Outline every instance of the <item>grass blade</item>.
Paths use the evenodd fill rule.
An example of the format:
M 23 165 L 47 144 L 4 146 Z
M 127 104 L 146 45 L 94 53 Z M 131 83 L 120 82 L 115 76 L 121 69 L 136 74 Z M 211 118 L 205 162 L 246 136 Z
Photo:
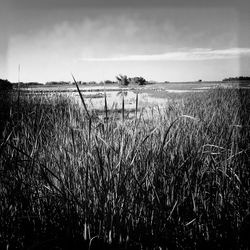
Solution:
M 107 123 L 108 119 L 108 113 L 107 102 L 106 89 L 104 92 L 104 104 L 105 116 L 105 120 Z
M 138 93 L 136 93 L 136 112 L 135 119 L 137 120 L 138 106 Z
M 124 98 L 124 94 L 122 91 L 122 119 L 123 123 L 125 119 L 124 120 L 125 116 L 125 105 L 124 101 L 125 103 Z
M 82 102 L 85 110 L 87 114 L 88 118 L 91 118 L 86 105 L 83 97 L 80 90 L 78 85 L 73 75 L 74 74 L 71 74 L 74 81 L 76 85 L 77 89 L 78 92 Z

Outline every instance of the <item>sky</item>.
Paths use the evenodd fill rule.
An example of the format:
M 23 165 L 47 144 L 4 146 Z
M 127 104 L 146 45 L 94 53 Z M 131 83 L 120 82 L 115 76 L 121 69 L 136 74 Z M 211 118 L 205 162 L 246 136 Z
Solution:
M 90 81 L 115 80 L 115 75 L 124 74 L 130 77 L 141 76 L 148 80 L 163 81 L 196 81 L 200 79 L 209 81 L 218 80 L 228 77 L 243 75 L 250 75 L 250 1 L 244 0 L 238 1 L 228 0 L 214 1 L 192 0 L 153 0 L 149 1 L 139 0 L 115 0 L 0 0 L 0 77 L 14 82 L 19 80 L 24 82 L 35 81 L 39 82 L 56 81 L 72 81 L 71 72 L 77 80 Z M 20 64 L 20 74 L 17 72 Z

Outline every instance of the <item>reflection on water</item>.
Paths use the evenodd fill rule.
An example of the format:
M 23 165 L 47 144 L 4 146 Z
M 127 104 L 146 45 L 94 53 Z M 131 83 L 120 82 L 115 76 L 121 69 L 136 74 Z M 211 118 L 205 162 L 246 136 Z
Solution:
M 124 92 L 118 91 L 106 91 L 106 96 L 108 109 L 116 109 L 121 107 L 122 106 L 122 102 L 123 96 L 124 94 L 124 99 L 126 108 L 134 108 L 135 104 L 136 97 L 136 93 L 129 91 Z M 92 92 L 90 93 L 94 96 L 93 97 L 84 95 L 83 96 L 85 99 L 86 104 L 88 108 L 95 109 L 104 109 L 105 102 L 104 93 L 103 91 L 102 95 L 97 98 L 97 94 L 99 93 L 100 95 L 100 92 Z M 69 95 L 68 96 L 74 101 L 79 104 L 81 104 L 81 100 L 80 99 L 79 94 L 74 92 Z
M 140 109 L 146 107 L 151 107 L 156 105 L 160 106 L 164 106 L 164 105 L 169 102 L 167 98 L 161 98 L 155 97 L 147 93 L 136 93 L 135 91 L 106 91 L 107 105 L 109 110 L 110 109 L 121 109 L 123 96 L 124 96 L 124 101 L 126 110 L 127 109 L 135 109 L 136 101 L 136 95 L 138 94 L 138 108 Z M 104 94 L 103 92 L 100 96 L 100 92 L 91 92 L 91 95 L 83 95 L 86 104 L 88 108 L 93 109 L 104 109 L 105 101 Z M 81 105 L 81 100 L 78 93 L 73 92 L 73 93 L 66 94 L 69 98 L 80 105 Z M 92 95 L 93 97 L 90 96 Z

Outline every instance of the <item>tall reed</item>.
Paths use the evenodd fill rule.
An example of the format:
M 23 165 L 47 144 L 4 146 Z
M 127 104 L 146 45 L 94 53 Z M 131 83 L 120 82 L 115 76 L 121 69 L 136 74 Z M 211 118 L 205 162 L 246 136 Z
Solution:
M 240 248 L 242 243 L 241 236 L 241 226 L 244 218 L 249 211 L 249 139 L 249 92 L 245 90 L 218 89 L 185 97 L 181 102 L 173 100 L 162 110 L 153 113 L 154 117 L 149 119 L 141 112 L 137 122 L 125 117 L 124 98 L 122 102 L 122 120 L 118 119 L 107 107 L 107 98 L 104 104 L 104 114 L 108 121 L 105 125 L 102 119 L 92 119 L 92 111 L 88 110 L 76 81 L 74 80 L 83 104 L 83 108 L 60 96 L 52 98 L 20 95 L 19 116 L 13 105 L 13 111 L 1 141 L 0 172 L 0 220 L 1 227 L 0 237 L 1 247 L 26 249 L 37 244 L 40 248 L 48 242 L 65 249 L 68 243 L 93 246 L 98 240 L 115 248 L 172 249 L 201 249 L 205 247 L 216 249 Z M 136 103 L 136 113 L 139 112 L 137 98 Z

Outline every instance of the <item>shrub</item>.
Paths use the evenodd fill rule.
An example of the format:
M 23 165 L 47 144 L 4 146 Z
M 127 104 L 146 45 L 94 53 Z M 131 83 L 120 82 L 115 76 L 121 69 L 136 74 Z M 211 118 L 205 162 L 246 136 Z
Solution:
M 134 84 L 143 85 L 147 84 L 146 83 L 146 80 L 142 77 L 133 77 L 135 78 L 130 78 L 130 82 Z
M 7 80 L 0 79 L 0 90 L 11 90 L 13 87 L 11 83 Z

